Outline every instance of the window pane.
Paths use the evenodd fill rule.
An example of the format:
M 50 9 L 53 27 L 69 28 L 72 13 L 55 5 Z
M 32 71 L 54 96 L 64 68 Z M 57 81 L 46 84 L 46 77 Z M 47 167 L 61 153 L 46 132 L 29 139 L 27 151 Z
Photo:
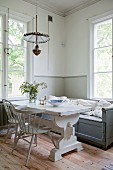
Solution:
M 103 74 L 95 74 L 94 77 L 94 97 L 97 98 L 112 98 L 112 73 L 105 73 Z
M 2 42 L 2 40 L 1 36 L 2 34 L 1 35 L 2 28 L 2 19 L 0 15 L 0 42 Z
M 2 44 L 0 44 L 0 98 L 2 98 Z M 0 15 L 0 42 L 2 42 L 2 35 L 1 37 L 2 33 L 2 17 Z
M 108 48 L 95 49 L 94 52 L 94 72 L 103 72 L 112 71 L 112 47 L 106 47 Z
M 98 24 L 95 24 L 94 31 L 94 47 L 96 48 L 106 46 L 112 45 L 112 19 L 109 19 L 109 20 L 102 22 Z
M 23 44 L 22 37 L 23 39 L 24 29 L 24 24 L 20 22 L 10 19 L 9 20 L 9 37 L 8 44 L 22 45 Z
M 10 46 L 10 47 L 12 50 L 11 54 L 8 57 L 8 97 L 12 97 L 13 95 L 13 97 L 21 95 L 20 90 L 19 92 L 19 87 L 22 83 L 24 80 L 24 49 L 20 47 L 16 47 Z
M 16 20 L 10 19 L 9 20 L 9 33 L 8 42 L 10 50 L 11 53 L 8 56 L 8 97 L 15 97 L 22 96 L 22 95 L 19 89 L 20 85 L 25 81 L 25 73 L 24 68 L 26 63 L 24 61 L 24 44 L 22 39 L 23 37 L 24 31 L 25 33 L 25 28 L 24 23 L 21 22 Z
M 8 70 L 9 72 L 13 71 L 13 72 L 17 70 L 21 70 L 20 71 L 21 74 L 24 70 L 24 49 L 22 47 L 18 47 L 10 46 L 9 47 L 11 50 L 12 51 L 8 57 Z
M 0 98 L 2 98 L 2 45 L 0 45 Z
M 0 43 L 0 72 L 2 69 L 2 45 Z
M 19 73 L 21 72 L 20 71 L 16 71 L 14 75 L 14 72 L 9 72 L 8 77 L 8 97 L 16 97 L 21 96 L 21 93 L 19 89 L 20 85 L 23 83 L 24 79 L 24 75 Z

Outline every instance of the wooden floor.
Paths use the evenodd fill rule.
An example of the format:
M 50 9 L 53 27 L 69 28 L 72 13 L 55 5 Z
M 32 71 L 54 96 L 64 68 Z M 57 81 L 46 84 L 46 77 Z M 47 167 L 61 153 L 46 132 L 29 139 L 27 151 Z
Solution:
M 0 142 L 0 170 L 99 170 L 106 165 L 109 165 L 112 161 L 113 163 L 113 147 L 112 147 L 106 151 L 104 151 L 100 149 L 93 146 L 82 143 L 84 148 L 84 150 L 79 152 L 73 151 L 64 155 L 62 160 L 55 162 L 50 161 L 48 158 L 50 150 L 54 147 L 49 138 L 45 135 L 40 135 L 38 138 L 38 145 L 37 147 L 33 146 L 30 159 L 28 163 L 28 167 L 24 167 L 26 153 L 28 149 L 28 143 L 27 143 L 22 140 L 19 141 L 17 149 L 15 150 L 13 154 L 11 152 L 13 143 L 13 139 L 8 139 L 7 143 Z M 0 139 L 1 141 L 1 136 Z

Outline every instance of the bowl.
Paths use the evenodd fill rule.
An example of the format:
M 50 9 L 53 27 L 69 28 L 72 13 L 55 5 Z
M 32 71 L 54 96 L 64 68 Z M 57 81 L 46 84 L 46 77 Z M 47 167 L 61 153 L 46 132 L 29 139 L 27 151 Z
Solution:
M 54 106 L 58 106 L 65 102 L 65 100 L 59 99 L 51 99 L 53 100 L 48 100 L 47 102 Z

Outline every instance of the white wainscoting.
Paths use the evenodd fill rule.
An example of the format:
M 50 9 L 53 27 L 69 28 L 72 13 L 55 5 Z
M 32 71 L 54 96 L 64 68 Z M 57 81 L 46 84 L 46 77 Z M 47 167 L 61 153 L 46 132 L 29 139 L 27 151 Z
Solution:
M 47 89 L 41 90 L 40 91 L 38 94 L 38 98 L 41 99 L 39 98 L 43 96 L 47 95 L 46 96 L 50 95 L 61 96 L 66 96 L 70 98 L 87 98 L 87 75 L 80 75 L 76 76 L 68 76 L 64 77 L 60 76 L 36 76 L 35 75 L 34 80 L 38 82 L 43 82 L 43 81 L 47 83 L 48 87 Z
M 34 76 L 34 80 L 38 82 L 44 82 L 42 81 L 46 82 L 48 87 L 47 88 L 47 89 L 40 90 L 40 92 L 38 94 L 38 98 L 41 99 L 39 98 L 43 96 L 47 95 L 45 96 L 51 95 L 60 96 L 64 96 L 64 78 L 60 76 Z

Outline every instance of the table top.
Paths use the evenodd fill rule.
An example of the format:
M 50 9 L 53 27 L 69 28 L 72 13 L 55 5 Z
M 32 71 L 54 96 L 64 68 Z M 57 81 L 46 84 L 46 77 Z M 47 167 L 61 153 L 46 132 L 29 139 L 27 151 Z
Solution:
M 45 114 L 50 114 L 56 116 L 67 116 L 73 114 L 82 113 L 88 111 L 92 110 L 91 109 L 91 107 L 87 107 L 79 105 L 77 105 L 70 103 L 66 102 L 61 105 L 57 107 L 52 106 L 51 104 L 47 103 L 44 105 L 40 105 L 38 101 L 35 103 L 29 103 L 29 101 L 13 101 L 12 104 L 16 106 L 21 106 L 21 108 L 24 107 L 22 108 L 26 107 L 34 109 L 38 111 L 38 109 L 43 110 Z

